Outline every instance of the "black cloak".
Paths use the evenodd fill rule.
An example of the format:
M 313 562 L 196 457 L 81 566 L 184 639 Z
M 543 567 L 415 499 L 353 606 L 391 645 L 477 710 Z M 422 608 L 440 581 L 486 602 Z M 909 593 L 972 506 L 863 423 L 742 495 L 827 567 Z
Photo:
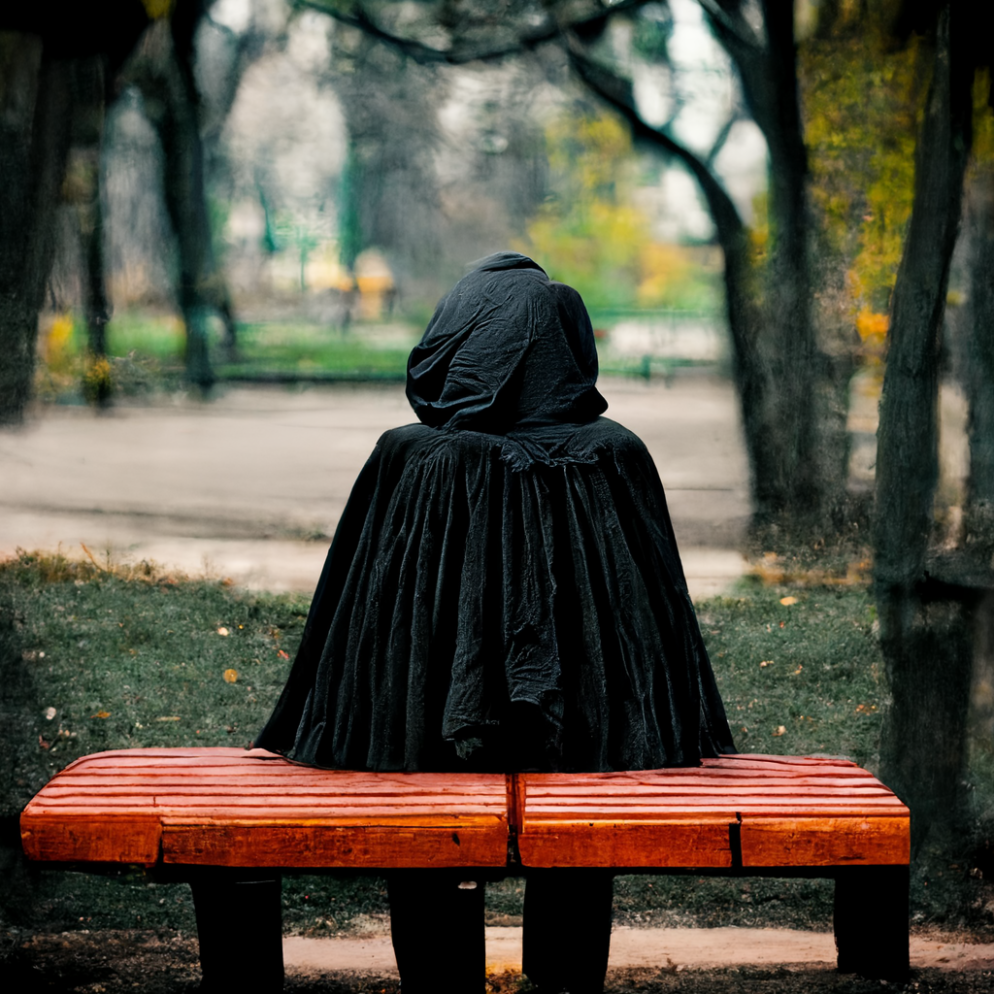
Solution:
M 408 363 L 407 395 L 421 422 L 385 432 L 358 478 L 334 537 L 287 684 L 256 745 L 322 767 L 380 770 L 540 769 L 574 771 L 630 770 L 697 764 L 702 757 L 735 750 L 687 590 L 659 476 L 644 445 L 633 433 L 600 415 L 608 406 L 596 388 L 597 358 L 590 321 L 579 295 L 520 254 L 505 252 L 486 258 L 442 300 Z

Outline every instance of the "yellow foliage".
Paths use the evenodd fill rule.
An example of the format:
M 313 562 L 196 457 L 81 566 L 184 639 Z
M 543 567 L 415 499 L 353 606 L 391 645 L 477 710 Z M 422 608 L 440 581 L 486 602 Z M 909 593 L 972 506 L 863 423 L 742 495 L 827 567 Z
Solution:
M 86 399 L 92 403 L 104 400 L 109 397 L 113 389 L 113 378 L 112 367 L 106 357 L 92 357 L 88 359 L 83 375 L 83 393 Z
M 903 240 L 913 201 L 915 146 L 928 81 L 920 71 L 918 47 L 913 41 L 900 50 L 887 49 L 873 23 L 865 23 L 860 31 L 848 31 L 840 37 L 808 40 L 801 48 L 799 65 L 805 113 L 805 133 L 810 157 L 812 201 L 820 224 L 823 250 L 839 255 L 848 272 L 848 283 L 855 307 L 877 312 L 887 307 L 903 248 Z
M 640 280 L 637 290 L 638 303 L 645 307 L 655 307 L 665 303 L 673 288 L 688 279 L 691 263 L 685 251 L 676 245 L 655 243 L 649 243 L 641 246 L 639 262 Z
M 44 360 L 51 369 L 61 369 L 67 366 L 71 360 L 72 354 L 72 342 L 74 326 L 72 315 L 67 312 L 56 315 L 44 340 L 43 348 Z
M 856 316 L 856 329 L 862 343 L 862 351 L 865 356 L 872 361 L 880 361 L 883 357 L 889 325 L 889 316 L 883 313 L 875 312 L 867 308 L 862 308 Z
M 168 17 L 172 11 L 174 0 L 141 0 L 147 15 L 151 20 L 155 20 Z
M 885 340 L 889 325 L 889 318 L 887 314 L 879 313 L 864 308 L 857 314 L 856 323 L 857 331 L 861 339 L 865 342 L 875 339 Z

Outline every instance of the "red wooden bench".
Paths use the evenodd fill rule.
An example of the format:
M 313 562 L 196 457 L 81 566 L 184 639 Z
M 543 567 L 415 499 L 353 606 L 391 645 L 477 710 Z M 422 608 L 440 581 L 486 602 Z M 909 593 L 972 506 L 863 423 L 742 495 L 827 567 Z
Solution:
M 836 759 L 741 755 L 704 760 L 702 767 L 619 773 L 565 774 L 453 774 L 328 771 L 299 766 L 266 751 L 224 748 L 123 750 L 82 757 L 54 777 L 31 801 L 20 818 L 23 848 L 30 859 L 93 869 L 106 864 L 142 864 L 169 878 L 193 884 L 205 979 L 245 967 L 238 950 L 252 949 L 250 976 L 257 990 L 268 971 L 275 989 L 282 978 L 282 952 L 278 948 L 279 872 L 322 869 L 394 870 L 407 867 L 463 867 L 498 873 L 545 867 L 607 867 L 622 872 L 681 872 L 784 876 L 829 876 L 836 880 L 835 927 L 840 970 L 897 980 L 908 972 L 909 811 L 889 789 L 854 763 Z M 241 903 L 237 924 L 230 923 L 232 899 Z

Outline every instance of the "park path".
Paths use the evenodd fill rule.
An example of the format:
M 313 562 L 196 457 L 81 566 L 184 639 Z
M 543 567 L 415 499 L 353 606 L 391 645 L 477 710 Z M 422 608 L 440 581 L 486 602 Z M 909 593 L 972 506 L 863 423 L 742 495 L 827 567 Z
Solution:
M 414 420 L 400 385 L 338 386 L 294 390 L 278 388 L 230 388 L 208 404 L 180 397 L 149 405 L 121 405 L 101 416 L 85 408 L 41 407 L 24 429 L 0 431 L 0 557 L 21 549 L 62 550 L 70 556 L 83 556 L 83 544 L 99 559 L 108 553 L 116 560 L 152 559 L 173 570 L 231 577 L 237 584 L 257 589 L 311 591 L 355 477 L 383 430 Z M 675 378 L 670 385 L 606 377 L 600 385 L 610 404 L 608 415 L 635 431 L 647 443 L 662 477 L 693 596 L 700 597 L 725 589 L 744 569 L 739 547 L 749 513 L 747 469 L 733 388 L 726 380 L 698 375 Z
M 837 952 L 831 932 L 816 932 L 777 928 L 636 928 L 615 926 L 612 933 L 609 969 L 703 970 L 747 965 L 754 966 L 791 965 L 835 969 Z M 284 937 L 284 957 L 288 974 L 321 975 L 340 973 L 370 973 L 379 976 L 396 976 L 396 966 L 389 935 L 375 935 L 335 938 Z M 951 937 L 915 935 L 911 936 L 911 965 L 916 969 L 932 967 L 957 971 L 990 970 L 994 960 L 994 943 L 978 944 Z M 486 931 L 487 969 L 491 973 L 521 972 L 522 932 L 521 927 L 488 927 Z

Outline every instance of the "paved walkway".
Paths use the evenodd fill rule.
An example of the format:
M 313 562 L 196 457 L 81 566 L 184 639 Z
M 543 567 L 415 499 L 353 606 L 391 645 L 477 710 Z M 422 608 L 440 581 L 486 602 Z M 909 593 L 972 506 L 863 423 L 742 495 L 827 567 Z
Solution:
M 24 549 L 61 549 L 70 555 L 82 555 L 83 543 L 98 557 L 108 552 L 117 559 L 149 559 L 195 574 L 206 571 L 257 589 L 312 591 L 328 545 L 356 475 L 383 430 L 414 420 L 401 386 L 341 386 L 293 391 L 277 388 L 235 388 L 208 404 L 182 399 L 150 406 L 120 406 L 104 416 L 83 408 L 45 408 L 24 429 L 0 431 L 0 556 Z M 723 380 L 695 376 L 676 379 L 671 387 L 606 377 L 601 386 L 610 403 L 608 414 L 638 433 L 650 448 L 664 483 L 693 594 L 698 597 L 721 590 L 742 573 L 738 549 L 749 511 L 746 467 L 733 388 Z
M 652 968 L 678 971 L 734 967 L 740 965 L 760 966 L 786 964 L 835 968 L 836 952 L 833 934 L 783 929 L 735 928 L 645 928 L 616 927 L 612 934 L 609 969 Z M 396 975 L 396 966 L 389 936 L 376 935 L 366 937 L 321 939 L 289 936 L 284 939 L 284 956 L 288 974 L 373 973 L 379 976 Z M 951 970 L 990 970 L 994 961 L 994 944 L 973 944 L 942 938 L 911 936 L 911 963 L 914 968 L 936 967 Z M 487 970 L 496 973 L 521 971 L 521 928 L 492 926 L 487 930 Z

